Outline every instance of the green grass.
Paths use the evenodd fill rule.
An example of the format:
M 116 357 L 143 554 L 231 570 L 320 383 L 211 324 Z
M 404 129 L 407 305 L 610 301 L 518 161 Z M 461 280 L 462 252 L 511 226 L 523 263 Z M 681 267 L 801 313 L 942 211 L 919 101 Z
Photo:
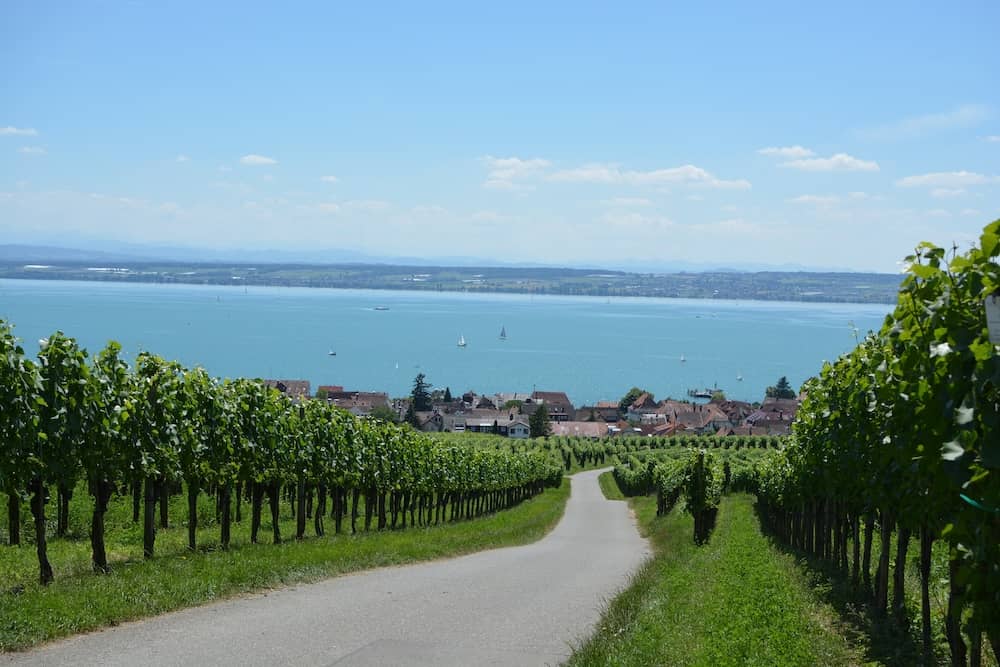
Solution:
M 598 480 L 602 492 L 607 499 L 612 500 L 625 500 L 625 497 L 616 483 L 613 473 L 610 470 L 599 475 Z
M 248 515 L 240 526 L 235 524 L 230 551 L 218 551 L 218 528 L 214 526 L 199 530 L 199 544 L 206 545 L 194 554 L 186 550 L 187 529 L 181 525 L 157 532 L 157 557 L 149 562 L 142 559 L 141 526 L 132 526 L 126 499 L 113 504 L 109 513 L 108 552 L 113 571 L 105 577 L 91 573 L 89 539 L 80 533 L 81 518 L 89 511 L 89 500 L 80 493 L 71 514 L 71 537 L 50 542 L 50 556 L 57 580 L 47 587 L 38 586 L 34 544 L 0 549 L 0 652 L 23 649 L 48 640 L 261 589 L 311 581 L 353 571 L 458 555 L 485 549 L 528 543 L 538 539 L 552 529 L 561 517 L 569 494 L 569 481 L 564 479 L 563 484 L 511 509 L 474 520 L 449 523 L 434 527 L 332 536 L 332 521 L 326 520 L 327 536 L 277 544 L 249 544 Z M 294 536 L 294 521 L 286 517 L 281 521 L 282 537 Z M 173 500 L 171 518 L 184 517 L 183 498 Z M 260 539 L 270 541 L 270 524 L 264 522 Z
M 692 542 L 693 520 L 678 507 L 666 517 L 656 517 L 654 497 L 635 498 L 631 501 L 641 526 L 653 543 L 655 555 L 635 576 L 630 587 L 610 604 L 594 637 L 574 653 L 569 665 L 846 665 L 862 663 L 859 653 L 840 633 L 835 612 L 816 598 L 793 558 L 775 549 L 761 533 L 750 495 L 725 496 L 721 505 L 716 528 L 708 545 L 697 547 Z

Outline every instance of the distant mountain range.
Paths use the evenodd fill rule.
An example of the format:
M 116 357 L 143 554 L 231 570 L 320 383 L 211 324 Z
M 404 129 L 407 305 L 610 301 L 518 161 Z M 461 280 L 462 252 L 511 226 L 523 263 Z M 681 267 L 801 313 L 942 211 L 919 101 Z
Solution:
M 776 265 L 759 263 L 717 264 L 682 262 L 655 263 L 645 262 L 610 262 L 601 266 L 588 263 L 560 265 L 532 262 L 503 262 L 496 259 L 458 256 L 420 257 L 398 256 L 376 256 L 344 249 L 213 249 L 182 246 L 165 246 L 79 240 L 75 247 L 22 244 L 0 244 L 0 262 L 49 263 L 55 262 L 94 263 L 135 262 L 205 263 L 231 262 L 241 264 L 370 264 L 404 266 L 506 267 L 513 268 L 557 268 L 624 271 L 636 273 L 715 272 L 814 272 L 861 273 L 847 269 L 832 267 L 813 267 L 791 263 Z

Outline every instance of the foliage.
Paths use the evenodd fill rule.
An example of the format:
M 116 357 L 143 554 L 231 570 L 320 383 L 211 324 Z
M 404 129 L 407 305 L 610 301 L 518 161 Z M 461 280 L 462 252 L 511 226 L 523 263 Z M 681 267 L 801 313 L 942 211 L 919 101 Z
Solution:
M 631 405 L 644 393 L 649 395 L 651 400 L 653 399 L 653 393 L 641 388 L 633 386 L 620 400 L 619 403 L 619 411 L 622 413 L 626 412 Z
M 535 411 L 529 418 L 529 427 L 530 437 L 534 438 L 545 437 L 551 434 L 551 425 L 549 419 L 548 411 L 544 404 L 540 404 Z
M 897 306 L 879 332 L 870 334 L 851 352 L 823 368 L 819 376 L 806 383 L 807 397 L 799 411 L 790 445 L 759 471 L 758 488 L 765 517 L 777 535 L 847 571 L 847 532 L 858 544 L 858 523 L 864 521 L 867 535 L 863 557 L 866 563 L 871 549 L 870 531 L 877 520 L 883 544 L 874 587 L 874 608 L 883 615 L 888 607 L 889 571 L 888 537 L 897 529 L 897 562 L 892 581 L 894 609 L 903 621 L 905 579 L 902 570 L 911 531 L 920 535 L 921 625 L 925 654 L 930 660 L 933 630 L 930 626 L 930 555 L 933 542 L 943 538 L 950 548 L 948 609 L 945 625 L 953 662 L 964 665 L 967 649 L 962 630 L 976 652 L 983 632 L 996 650 L 1000 649 L 1000 421 L 1000 349 L 989 340 L 983 301 L 1000 287 L 1000 219 L 986 226 L 977 246 L 948 260 L 944 249 L 925 242 L 907 260 L 907 275 L 900 289 Z M 855 547 L 851 568 L 857 580 L 859 553 Z
M 776 384 L 777 385 L 767 387 L 765 393 L 768 398 L 789 399 L 796 398 L 797 394 L 791 386 L 786 376 L 781 376 Z
M 426 382 L 424 373 L 420 373 L 414 378 L 413 388 L 411 392 L 411 405 L 414 412 L 428 411 L 432 409 L 432 402 L 430 392 L 431 385 Z

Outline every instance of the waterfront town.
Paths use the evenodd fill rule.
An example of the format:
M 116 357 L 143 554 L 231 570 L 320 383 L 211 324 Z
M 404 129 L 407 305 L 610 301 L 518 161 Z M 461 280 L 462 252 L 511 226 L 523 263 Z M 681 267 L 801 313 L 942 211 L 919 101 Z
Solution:
M 599 402 L 593 405 L 575 406 L 564 391 L 535 391 L 481 395 L 471 390 L 453 397 L 449 390 L 429 393 L 430 410 L 411 411 L 411 398 L 391 398 L 384 392 L 349 390 L 337 385 L 320 385 L 313 394 L 309 380 L 268 379 L 264 383 L 297 400 L 322 400 L 360 417 L 378 417 L 398 422 L 407 421 L 423 432 L 452 432 L 485 433 L 514 438 L 529 438 L 531 416 L 544 407 L 552 436 L 570 436 L 596 439 L 619 436 L 728 435 L 787 435 L 803 397 L 787 389 L 777 395 L 767 395 L 761 403 L 727 400 L 722 392 L 692 392 L 689 400 L 664 399 L 657 402 L 649 392 L 638 392 L 628 400 Z

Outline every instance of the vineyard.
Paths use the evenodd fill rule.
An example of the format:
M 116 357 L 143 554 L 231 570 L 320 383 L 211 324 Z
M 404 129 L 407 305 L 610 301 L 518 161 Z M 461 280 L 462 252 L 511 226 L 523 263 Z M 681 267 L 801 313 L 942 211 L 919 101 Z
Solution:
M 891 587 L 892 612 L 905 625 L 905 566 L 912 535 L 918 543 L 921 605 L 920 622 L 926 662 L 933 662 L 932 559 L 935 542 L 943 541 L 948 550 L 947 603 L 944 626 L 953 665 L 982 664 L 982 634 L 1000 657 L 1000 354 L 989 336 L 983 300 L 1000 288 L 1000 220 L 985 228 L 978 247 L 948 259 L 945 249 L 924 243 L 908 260 L 908 274 L 900 289 L 898 304 L 879 332 L 868 335 L 853 351 L 827 366 L 804 387 L 808 395 L 802 406 L 789 445 L 761 464 L 755 484 L 767 523 L 783 540 L 826 560 L 871 589 L 877 614 L 889 613 Z M 874 581 L 868 581 L 875 533 L 880 544 Z M 891 549 L 895 532 L 895 560 Z
M 143 352 L 132 370 L 121 359 L 119 346 L 112 342 L 90 362 L 74 340 L 58 332 L 42 343 L 37 362 L 26 359 L 9 325 L 0 322 L 0 403 L 4 407 L 0 421 L 0 486 L 7 497 L 9 544 L 20 544 L 23 506 L 27 500 L 34 523 L 33 539 L 41 584 L 54 579 L 47 551 L 49 523 L 45 508 L 55 490 L 56 536 L 65 536 L 74 492 L 80 481 L 92 498 L 91 538 L 93 570 L 108 572 L 104 522 L 109 503 L 117 493 L 131 498 L 133 522 L 142 524 L 144 557 L 154 557 L 157 527 L 167 527 L 170 496 L 186 494 L 189 549 L 195 550 L 201 496 L 214 499 L 221 550 L 229 547 L 233 520 L 242 521 L 242 503 L 249 503 L 251 542 L 258 542 L 265 496 L 271 514 L 272 542 L 280 542 L 279 504 L 287 500 L 295 517 L 295 538 L 304 538 L 310 516 L 316 536 L 324 535 L 327 514 L 334 523 L 334 532 L 357 531 L 362 511 L 364 530 L 429 525 L 475 517 L 512 506 L 561 482 L 562 469 L 540 451 L 515 452 L 437 443 L 406 428 L 355 418 L 320 401 L 294 402 L 256 380 L 217 381 L 200 368 L 188 369 Z

